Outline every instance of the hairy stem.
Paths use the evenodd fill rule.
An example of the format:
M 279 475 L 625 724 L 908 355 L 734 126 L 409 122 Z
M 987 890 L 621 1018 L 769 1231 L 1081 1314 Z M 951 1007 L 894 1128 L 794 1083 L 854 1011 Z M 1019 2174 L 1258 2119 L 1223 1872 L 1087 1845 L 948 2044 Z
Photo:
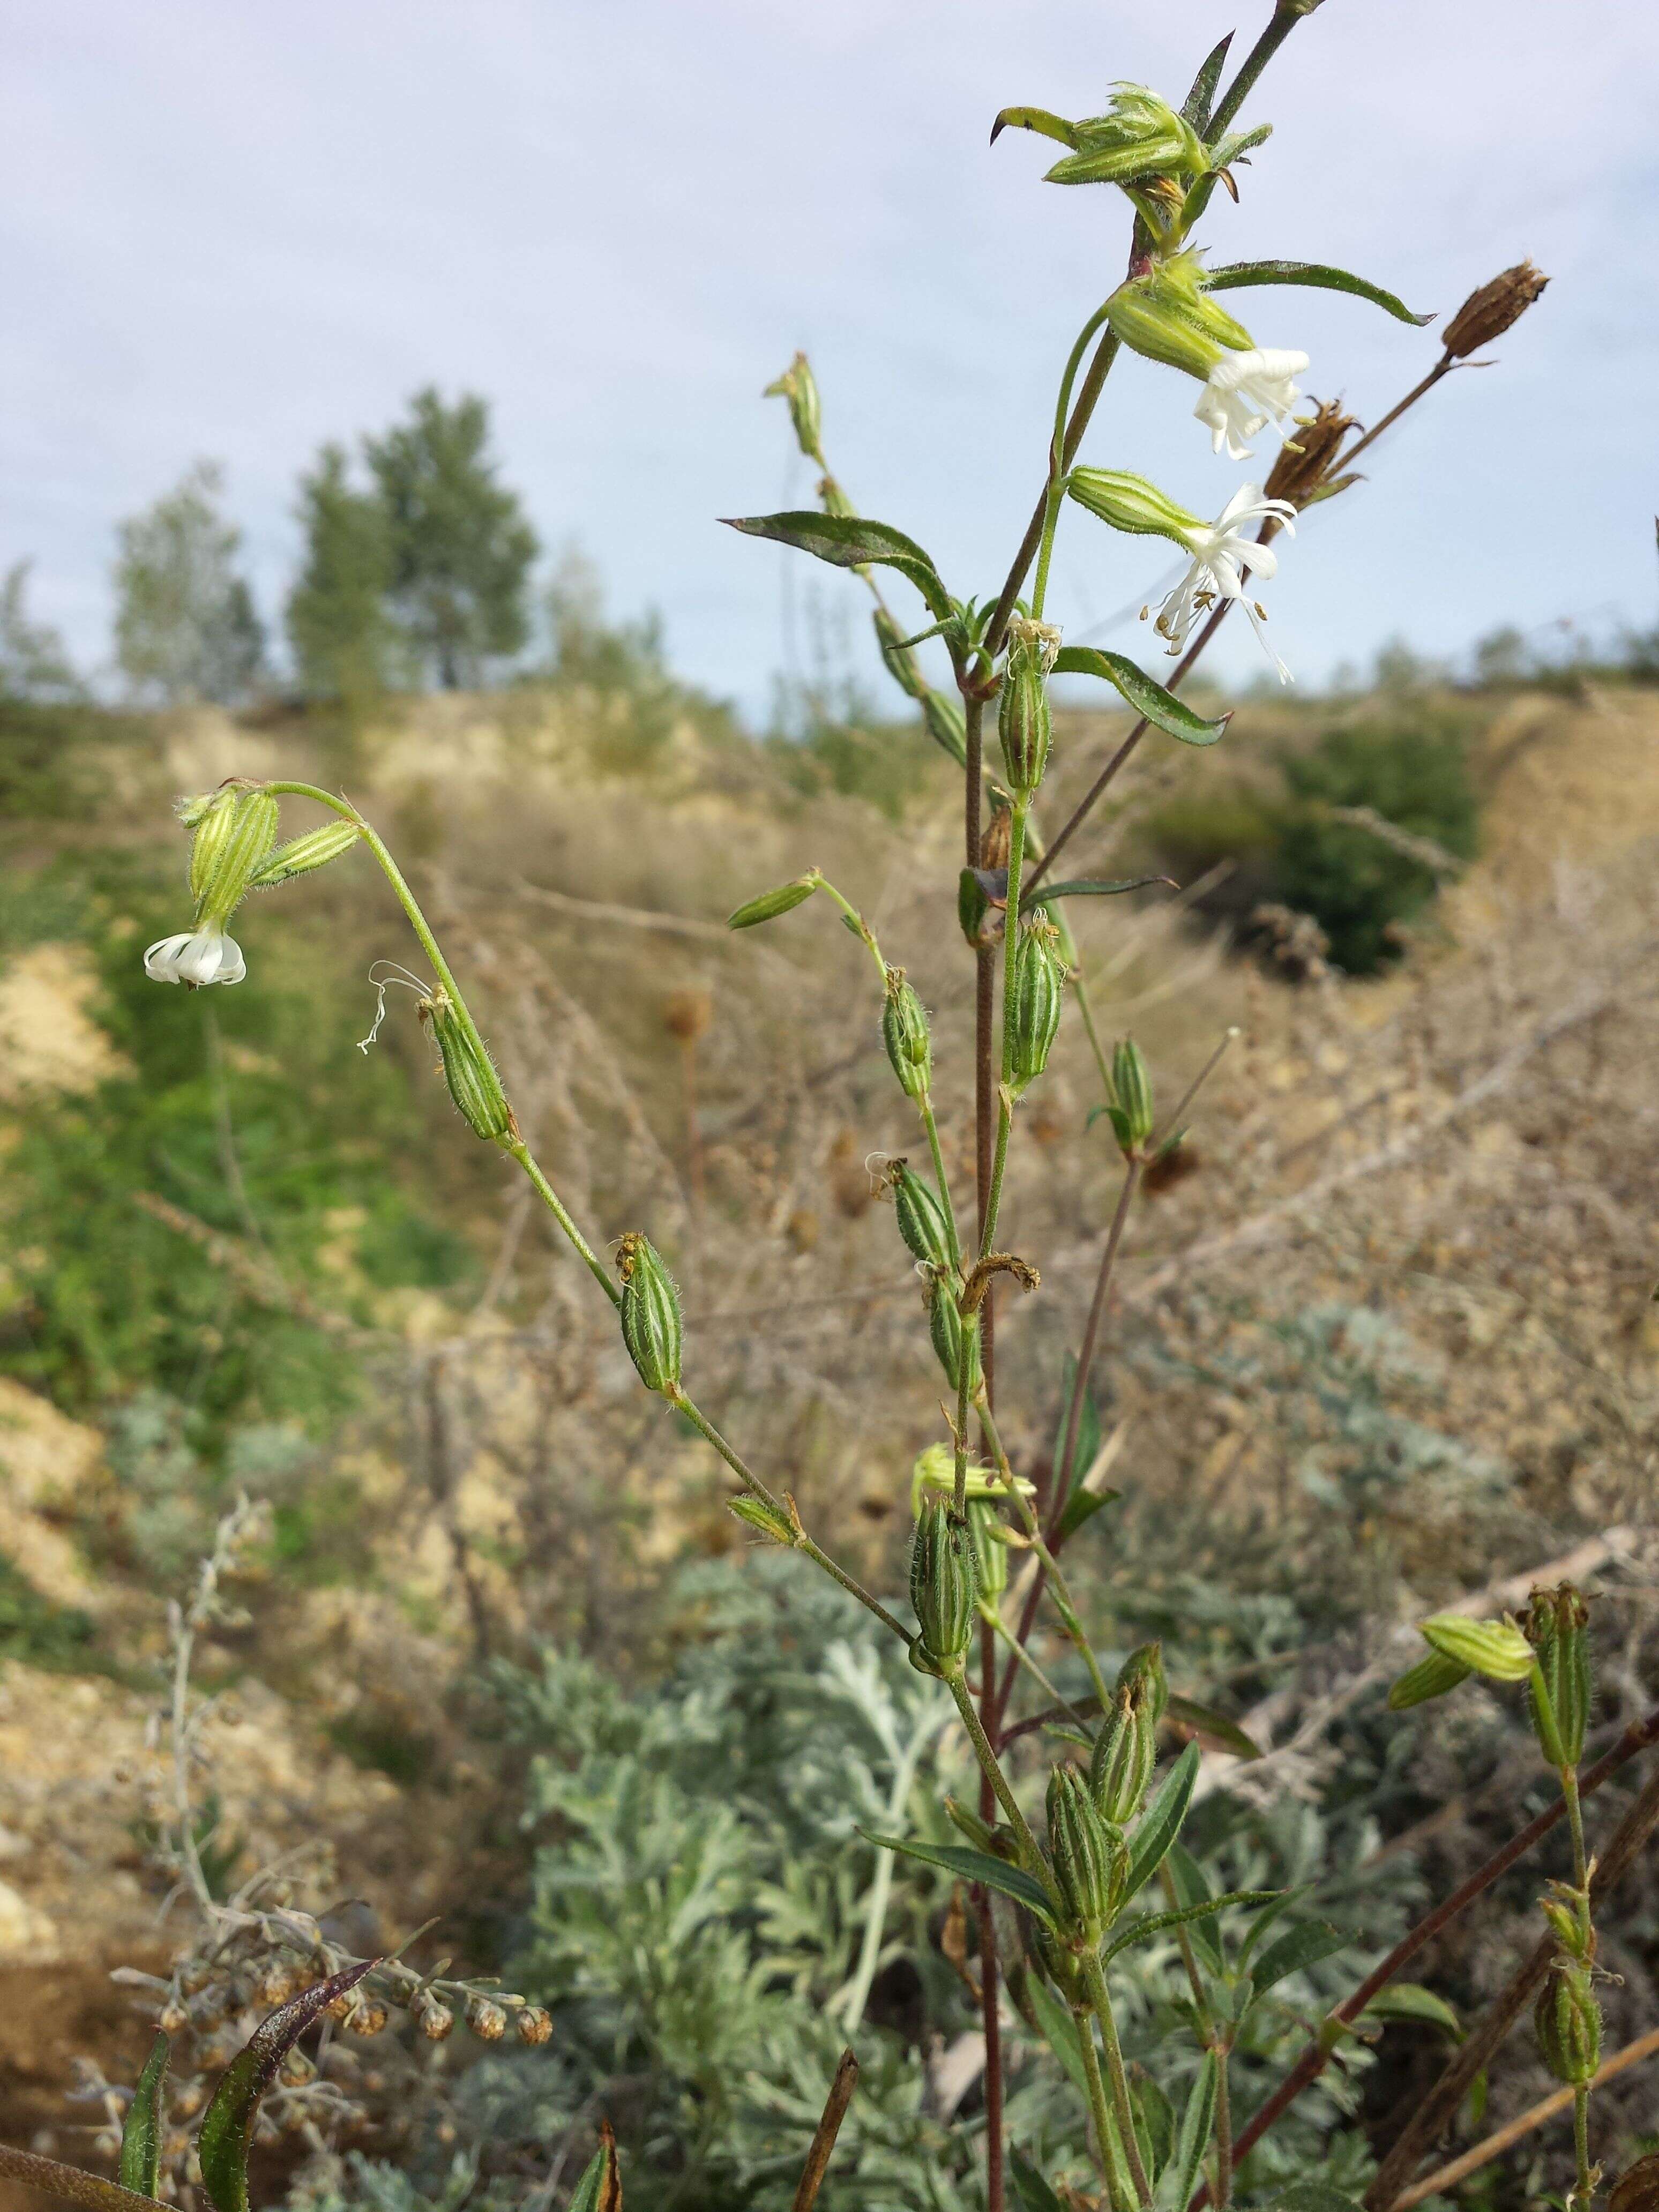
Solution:
M 1097 1956 L 1091 1954 L 1083 1960 L 1085 1980 L 1105 2047 L 1114 2106 L 1130 2175 L 1141 2208 L 1150 2208 L 1152 2197 L 1134 2127 L 1134 2113 L 1112 2006 L 1103 1972 Z
M 1023 1865 L 1047 1886 L 1046 1869 L 1039 1847 L 984 1729 L 960 1668 L 947 1681 L 977 1759 L 1018 1839 Z

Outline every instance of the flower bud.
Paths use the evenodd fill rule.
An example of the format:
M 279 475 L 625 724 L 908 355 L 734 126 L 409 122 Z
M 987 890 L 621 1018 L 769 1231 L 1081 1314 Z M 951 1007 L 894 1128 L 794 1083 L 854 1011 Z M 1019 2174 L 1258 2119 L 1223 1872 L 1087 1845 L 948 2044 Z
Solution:
M 1115 1680 L 1115 1690 L 1131 1688 L 1144 1696 L 1154 1723 L 1161 1722 L 1168 1707 L 1169 1692 L 1161 1642 L 1155 1640 L 1133 1649 L 1125 1660 Z
M 760 895 L 743 905 L 728 917 L 727 927 L 732 929 L 744 929 L 763 923 L 793 909 L 812 896 L 823 881 L 816 870 L 810 870 L 804 876 Z
M 429 1024 L 440 1052 L 443 1073 L 453 1102 L 475 1133 L 483 1139 L 495 1141 L 514 1131 L 516 1127 L 497 1071 L 469 1020 L 465 1019 L 441 987 L 418 1004 L 419 1015 Z
M 1564 2084 L 1579 2087 L 1592 2081 L 1600 2065 L 1601 2017 L 1588 1972 L 1582 1966 L 1558 1960 L 1553 1964 L 1534 2009 L 1534 2021 L 1539 2050 L 1552 2075 Z
M 998 724 L 1002 755 L 1010 789 L 1017 798 L 1029 798 L 1040 783 L 1046 766 L 1052 738 L 1052 717 L 1047 689 L 1048 677 L 1059 650 L 1060 633 L 1051 626 L 1018 618 L 1009 624 L 1010 642 L 1000 695 Z
M 550 2014 L 544 2007 L 527 2005 L 514 2012 L 514 2027 L 520 2041 L 528 2046 L 537 2047 L 545 2045 L 551 2038 L 553 2024 Z
M 960 1394 L 963 1387 L 963 1366 L 965 1358 L 967 1369 L 967 1392 L 970 1401 L 976 1397 L 983 1380 L 977 1321 L 965 1321 L 959 1310 L 956 1288 L 951 1282 L 943 1277 L 935 1279 L 929 1291 L 929 1319 L 931 1340 L 953 1392 Z
M 1250 351 L 1255 344 L 1249 332 L 1201 289 L 1202 267 L 1194 252 L 1176 255 L 1126 281 L 1109 299 L 1105 308 L 1108 323 L 1121 342 L 1134 351 L 1206 380 L 1226 351 Z
M 1571 1584 L 1564 1584 L 1557 1590 L 1534 1589 L 1525 1630 L 1538 1660 L 1538 1674 L 1528 1685 L 1534 1728 L 1546 1758 L 1555 1765 L 1576 1767 L 1581 1760 L 1592 1698 L 1587 1630 L 1588 1609 L 1581 1595 Z
M 1000 1601 L 1006 1590 L 1009 1577 L 1008 1548 L 1001 1535 L 1006 1525 L 994 1506 L 985 1499 L 972 1499 L 967 1504 L 968 1526 L 974 1553 L 978 1588 L 977 1605 L 981 1616 L 994 1624 L 999 1615 Z
M 1152 174 L 1202 176 L 1208 162 L 1206 151 L 1194 128 L 1146 87 L 1125 83 L 1115 91 L 1107 116 L 1082 119 L 1073 127 L 1079 147 L 1048 170 L 1044 180 L 1066 185 L 1097 183 L 1124 184 Z
M 1127 1666 L 1118 1680 L 1109 1714 L 1095 1745 L 1088 1775 L 1094 1803 L 1103 1818 L 1120 1825 L 1133 1818 L 1141 1809 L 1155 1763 L 1157 1717 L 1153 1681 L 1146 1673 L 1128 1677 Z
M 1039 911 L 1021 922 L 1014 952 L 1015 971 L 1011 1009 L 1012 1023 L 1009 1046 L 1009 1087 L 1017 1097 L 1044 1071 L 1060 1024 L 1066 971 L 1058 951 L 1058 936 L 1052 924 Z
M 381 2033 L 387 2024 L 388 2012 L 385 2004 L 375 1999 L 360 1997 L 347 2012 L 343 2023 L 346 2032 L 362 2038 L 371 2038 Z
M 1613 2185 L 1608 2201 L 1607 2212 L 1659 2212 L 1659 2152 L 1651 2153 L 1636 2160 Z
M 1047 1799 L 1048 1850 L 1062 1905 L 1088 1948 L 1096 1948 L 1117 1913 L 1127 1881 L 1129 1854 L 1121 1830 L 1098 1812 L 1080 1768 L 1069 1762 L 1050 1775 Z
M 420 2032 L 423 2038 L 434 2043 L 446 2040 L 453 2032 L 455 2022 L 453 2011 L 428 1993 L 418 2006 L 416 2015 Z
M 1263 487 L 1265 498 L 1285 501 L 1299 510 L 1345 488 L 1355 478 L 1331 479 L 1346 433 L 1355 427 L 1354 419 L 1344 412 L 1340 402 L 1316 403 L 1313 416 L 1297 420 L 1291 434 L 1285 438 Z
M 227 824 L 222 822 L 216 810 L 204 819 L 192 849 L 191 882 L 196 894 L 198 925 L 206 921 L 222 926 L 234 910 L 272 850 L 280 813 L 276 797 L 264 791 L 254 791 L 237 798 Z M 197 886 L 196 852 L 210 823 L 210 852 L 201 871 L 204 880 Z
M 787 1514 L 779 1511 L 763 1500 L 745 1492 L 727 1500 L 728 1508 L 735 1516 L 754 1529 L 766 1540 L 787 1547 L 793 1547 L 796 1542 L 796 1532 Z
M 1407 1710 L 1449 1692 L 1469 1678 L 1473 1668 L 1433 1649 L 1391 1686 L 1387 1700 L 1389 1710 L 1397 1711 Z
M 1115 1048 L 1111 1073 L 1113 1095 L 1107 1112 L 1121 1149 L 1127 1159 L 1134 1156 L 1149 1142 L 1155 1123 L 1151 1081 L 1142 1055 L 1132 1039 L 1122 1039 Z
M 943 1270 L 951 1265 L 949 1234 L 943 1206 L 933 1183 L 917 1176 L 903 1158 L 894 1159 L 888 1167 L 887 1178 L 893 1194 L 896 1222 L 904 1243 L 917 1260 Z
M 925 724 L 931 737 L 960 766 L 965 766 L 968 757 L 964 709 L 959 698 L 928 687 L 921 699 Z
M 873 620 L 878 643 L 886 666 L 903 690 L 911 699 L 923 700 L 930 690 L 911 653 L 904 647 L 902 630 L 884 606 L 876 610 Z
M 924 1669 L 948 1679 L 960 1674 L 976 1618 L 977 1581 L 973 1547 L 965 1527 L 955 1519 L 945 1502 L 927 1498 L 915 1529 L 909 1571 L 910 1601 L 920 1626 L 911 1656 Z
M 1462 359 L 1500 337 L 1533 305 L 1550 281 L 1527 258 L 1482 285 L 1469 296 L 1442 334 L 1445 355 L 1453 359 Z
M 781 396 L 786 398 L 800 453 L 822 466 L 820 403 L 816 381 L 806 356 L 798 350 L 789 368 L 764 389 L 763 396 Z
M 1420 1632 L 1435 1650 L 1493 1681 L 1515 1682 L 1526 1680 L 1534 1664 L 1533 1649 L 1520 1630 L 1509 1622 L 1490 1623 L 1448 1613 L 1435 1616 L 1420 1625 Z
M 493 2042 L 500 2040 L 506 2032 L 507 2014 L 503 2008 L 493 2001 L 475 1994 L 470 1998 L 465 2009 L 466 2026 L 481 2040 Z
M 334 820 L 301 836 L 274 849 L 250 881 L 250 888 L 270 888 L 322 867 L 351 850 L 360 841 L 361 833 L 356 824 L 344 820 Z
M 1073 468 L 1066 481 L 1068 495 L 1089 512 L 1120 532 L 1130 534 L 1159 535 L 1185 545 L 1188 534 L 1203 529 L 1203 520 L 1170 498 L 1150 480 L 1133 471 L 1088 467 Z
M 623 1283 L 619 1316 L 625 1346 L 646 1387 L 672 1400 L 678 1399 L 682 1350 L 682 1316 L 678 1290 L 652 1244 L 643 1234 L 633 1231 L 622 1238 L 617 1263 Z
M 890 1064 L 902 1088 L 911 1098 L 920 1101 L 928 1095 L 931 1079 L 931 1039 L 927 1015 L 901 968 L 889 968 L 886 972 L 886 996 L 882 1019 L 883 1040 Z

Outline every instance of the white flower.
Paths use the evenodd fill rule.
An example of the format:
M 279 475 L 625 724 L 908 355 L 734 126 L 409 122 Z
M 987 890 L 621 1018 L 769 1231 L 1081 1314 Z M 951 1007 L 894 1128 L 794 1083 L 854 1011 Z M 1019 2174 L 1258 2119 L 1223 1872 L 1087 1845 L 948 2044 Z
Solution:
M 216 983 L 233 984 L 245 978 L 246 963 L 240 946 L 219 928 L 210 927 L 195 932 L 175 934 L 153 944 L 144 954 L 144 971 L 153 980 L 199 988 Z
M 1220 600 L 1237 600 L 1284 683 L 1291 680 L 1289 670 L 1267 645 L 1261 629 L 1264 610 L 1245 592 L 1245 572 L 1265 582 L 1276 574 L 1277 557 L 1273 549 L 1245 534 L 1247 526 L 1271 518 L 1292 536 L 1295 509 L 1288 501 L 1267 498 L 1260 486 L 1248 483 L 1239 488 L 1213 525 L 1195 524 L 1180 532 L 1180 540 L 1194 557 L 1187 574 L 1163 603 L 1155 625 L 1175 654 L 1182 652 L 1194 622 Z
M 1309 356 L 1297 350 L 1269 349 L 1226 351 L 1210 374 L 1194 410 L 1196 417 L 1212 431 L 1212 449 L 1219 454 L 1224 443 L 1230 459 L 1237 460 L 1250 456 L 1246 441 L 1265 427 L 1269 419 L 1283 422 L 1301 396 L 1292 380 L 1309 368 Z

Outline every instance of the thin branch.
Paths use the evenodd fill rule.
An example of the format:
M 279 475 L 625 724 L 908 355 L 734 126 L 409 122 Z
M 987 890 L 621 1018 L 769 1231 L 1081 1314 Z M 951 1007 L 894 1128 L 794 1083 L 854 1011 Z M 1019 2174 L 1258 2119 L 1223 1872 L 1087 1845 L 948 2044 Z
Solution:
M 809 2151 L 807 2160 L 792 2203 L 792 2212 L 811 2212 L 829 2165 L 837 2136 L 856 2087 L 860 2068 L 854 2052 L 849 2047 L 843 2051 Z

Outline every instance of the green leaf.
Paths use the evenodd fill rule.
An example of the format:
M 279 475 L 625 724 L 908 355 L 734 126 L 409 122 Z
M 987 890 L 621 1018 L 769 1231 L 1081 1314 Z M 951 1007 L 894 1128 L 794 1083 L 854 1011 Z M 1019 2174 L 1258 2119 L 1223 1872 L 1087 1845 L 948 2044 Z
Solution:
M 1156 885 L 1179 889 L 1174 879 L 1162 876 L 1148 876 L 1127 879 L 1083 879 L 1067 880 L 1042 887 L 1030 900 L 1022 900 L 1021 912 L 1069 896 L 1114 896 Z
M 990 139 L 993 145 L 1004 129 L 1011 126 L 1032 131 L 1074 149 L 1079 145 L 1079 135 L 1072 124 L 1047 110 L 1030 106 L 1015 106 L 1001 110 L 994 121 Z
M 930 1844 L 879 1834 L 860 1826 L 859 1832 L 870 1843 L 947 1870 L 963 1880 L 992 1887 L 1019 1902 L 1052 1924 L 1054 1914 L 1054 1902 L 1034 1876 L 994 1856 L 964 1846 Z
M 1123 1900 L 1127 1903 L 1149 1881 L 1177 1838 L 1192 1797 L 1200 1759 L 1199 1747 L 1192 1742 L 1185 1747 L 1148 1803 L 1132 1836 L 1130 1869 Z
M 1166 1717 L 1211 1741 L 1216 1748 L 1229 1752 L 1242 1759 L 1255 1759 L 1263 1755 L 1260 1747 L 1237 1723 L 1192 1698 L 1171 1692 L 1166 1706 Z
M 820 885 L 820 879 L 814 872 L 762 894 L 740 907 L 728 917 L 727 927 L 735 930 L 750 928 L 787 913 L 811 896 Z
M 1206 1918 L 1232 1907 L 1267 1904 L 1278 1894 L 1271 1891 L 1240 1891 L 1223 1894 L 1191 1905 L 1142 1917 L 1107 1944 L 1102 1954 L 1103 1968 L 1129 1946 L 1156 1934 Z
M 142 2196 L 155 2198 L 158 2192 L 161 2125 L 161 2101 L 170 2051 L 169 2039 L 159 2032 L 137 2081 L 123 2129 L 118 2171 L 121 2185 Z
M 1272 1905 L 1265 1908 L 1255 1918 L 1239 1948 L 1237 1962 L 1241 1969 L 1248 1966 L 1250 1957 L 1272 1927 L 1298 1899 L 1308 1893 L 1312 1885 L 1303 1884 L 1282 1892 Z
M 1211 1893 L 1206 1878 L 1194 1856 L 1178 1840 L 1171 1846 L 1164 1863 L 1169 1872 L 1177 1905 L 1194 1905 L 1208 1898 Z M 1190 1940 L 1194 1951 L 1217 1975 L 1224 1972 L 1226 1962 L 1217 1929 L 1202 1919 L 1191 1924 Z M 1254 1934 L 1254 1927 L 1246 1938 L 1246 1949 Z
M 580 2179 L 568 2212 L 621 2212 L 622 2197 L 617 2173 L 615 2145 L 608 2123 L 602 2127 L 602 2144 Z
M 202 2123 L 197 2145 L 204 2187 L 216 2212 L 248 2212 L 246 2165 L 257 2106 L 289 2050 L 335 1997 L 352 1989 L 379 1961 L 361 1962 L 313 1986 L 267 2017 L 222 2073 Z
M 1159 2179 L 1155 2201 L 1159 2212 L 1183 2212 L 1197 2185 L 1203 2159 L 1213 2129 L 1219 2086 L 1218 2063 L 1215 2051 L 1207 2050 L 1182 2112 L 1175 2158 Z
M 948 622 L 956 611 L 929 556 L 919 544 L 895 528 L 860 517 L 833 516 L 815 510 L 787 512 L 763 517 L 721 519 L 744 534 L 769 538 L 797 547 L 833 565 L 851 569 L 880 563 L 897 568 L 919 589 L 935 618 Z
M 1026 1989 L 1046 2040 L 1080 2097 L 1087 2100 L 1090 2089 L 1079 2039 L 1080 2025 L 1071 2010 L 1061 2003 L 1042 1978 L 1034 1973 L 1028 1977 Z
M 1421 2023 L 1438 2027 L 1456 2041 L 1462 2042 L 1464 2033 L 1456 2009 L 1441 1996 L 1421 1984 L 1395 1983 L 1382 1989 L 1367 2003 L 1361 2016 L 1383 2021 Z
M 1014 2187 L 1014 2194 L 1021 2212 L 1064 2212 L 1060 2201 L 1051 2186 L 1016 2147 L 1010 2149 L 1010 2171 Z
M 1234 33 L 1230 31 L 1218 43 L 1203 62 L 1181 112 L 1183 119 L 1192 125 L 1201 139 L 1207 135 L 1215 93 Z
M 1061 1514 L 1057 1533 L 1061 1541 L 1067 1540 L 1103 1508 L 1118 1499 L 1121 1493 L 1114 1488 L 1091 1492 L 1078 1486 L 1073 1491 Z
M 1287 1931 L 1261 1954 L 1251 1972 L 1258 1996 L 1264 1993 L 1279 1981 L 1310 1966 L 1346 1948 L 1353 1939 L 1328 1923 L 1308 1923 Z
M 1216 744 L 1227 727 L 1231 714 L 1212 720 L 1202 717 L 1157 682 L 1125 655 L 1091 647 L 1065 647 L 1057 653 L 1054 673 L 1091 675 L 1110 683 L 1143 719 L 1182 742 L 1199 747 Z
M 1413 314 L 1396 295 L 1351 273 L 1334 266 L 1287 260 L 1275 259 L 1225 264 L 1207 272 L 1203 281 L 1206 290 L 1221 290 L 1261 285 L 1292 285 L 1340 291 L 1367 300 L 1401 321 L 1419 327 L 1435 319 L 1432 314 Z

